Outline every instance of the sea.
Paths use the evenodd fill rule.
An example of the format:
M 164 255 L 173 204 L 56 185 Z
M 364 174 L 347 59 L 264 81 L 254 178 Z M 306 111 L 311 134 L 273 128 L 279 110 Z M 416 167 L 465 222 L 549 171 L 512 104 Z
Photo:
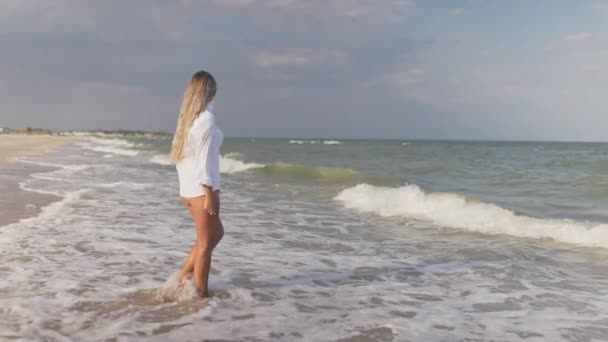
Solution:
M 40 214 L 0 228 L 0 341 L 608 341 L 608 143 L 293 139 L 225 139 L 222 149 L 222 209 L 225 237 L 214 252 L 210 280 L 211 299 L 198 299 L 191 281 L 182 288 L 175 287 L 175 277 L 196 238 L 193 223 L 179 198 L 176 172 L 168 157 L 171 137 L 151 134 L 138 136 L 84 133 L 77 140 L 45 155 L 19 158 L 19 163 L 36 171 L 22 176 L 19 185 L 23 190 L 56 195 L 61 199 L 43 208 Z

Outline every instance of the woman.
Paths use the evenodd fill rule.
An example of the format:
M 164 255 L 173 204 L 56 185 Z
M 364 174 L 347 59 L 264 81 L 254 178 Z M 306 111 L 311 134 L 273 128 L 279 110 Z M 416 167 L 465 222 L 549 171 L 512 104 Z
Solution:
M 223 141 L 223 132 L 215 125 L 215 118 L 212 112 L 212 101 L 217 91 L 216 82 L 212 75 L 205 71 L 198 71 L 193 76 L 186 88 L 178 119 L 171 152 L 171 159 L 175 163 L 178 174 L 180 197 L 192 216 L 195 226 L 197 239 L 186 260 L 178 279 L 179 284 L 183 284 L 186 277 L 192 272 L 198 293 L 203 297 L 209 297 L 208 282 L 212 252 L 224 235 L 223 226 L 219 217 L 220 202 L 219 198 L 220 186 L 219 155 L 221 145 Z

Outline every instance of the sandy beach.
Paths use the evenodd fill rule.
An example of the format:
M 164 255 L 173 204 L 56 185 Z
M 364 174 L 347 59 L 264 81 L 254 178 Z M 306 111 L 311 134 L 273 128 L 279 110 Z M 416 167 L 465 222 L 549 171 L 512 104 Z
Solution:
M 0 226 L 2 226 L 19 221 L 20 219 L 39 214 L 41 206 L 42 207 L 60 198 L 56 196 L 20 190 L 18 183 L 21 179 L 29 174 L 38 170 L 37 167 L 27 164 L 17 163 L 16 159 L 23 156 L 39 155 L 50 151 L 74 139 L 70 137 L 66 137 L 43 135 L 0 135 L 0 191 L 3 195 L 0 198 Z
M 51 150 L 71 140 L 71 137 L 67 137 L 44 135 L 0 135 L 0 166 L 5 165 L 9 163 L 14 162 L 16 157 L 27 155 L 31 155 L 43 153 Z

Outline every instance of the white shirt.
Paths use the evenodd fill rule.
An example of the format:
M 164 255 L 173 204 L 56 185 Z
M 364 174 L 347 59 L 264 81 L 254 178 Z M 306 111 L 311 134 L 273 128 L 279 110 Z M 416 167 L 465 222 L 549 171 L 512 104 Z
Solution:
M 179 182 L 180 196 L 188 198 L 204 195 L 203 185 L 211 186 L 213 191 L 220 190 L 220 148 L 223 142 L 223 133 L 215 123 L 215 118 L 211 111 L 213 110 L 211 102 L 205 111 L 199 113 L 188 133 L 186 144 L 184 151 L 184 158 L 176 164 Z

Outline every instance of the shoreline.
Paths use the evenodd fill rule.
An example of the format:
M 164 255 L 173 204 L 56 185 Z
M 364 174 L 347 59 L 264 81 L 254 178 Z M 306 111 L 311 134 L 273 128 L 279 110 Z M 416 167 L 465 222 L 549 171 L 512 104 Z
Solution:
M 24 156 L 41 155 L 52 153 L 62 146 L 75 140 L 73 137 L 66 137 L 46 135 L 0 135 L 0 191 L 3 195 L 0 199 L 0 228 L 18 222 L 23 219 L 36 216 L 41 212 L 42 208 L 54 202 L 61 200 L 59 196 L 20 189 L 19 182 L 28 178 L 32 173 L 41 172 L 53 169 L 24 163 L 19 163 L 17 159 Z

